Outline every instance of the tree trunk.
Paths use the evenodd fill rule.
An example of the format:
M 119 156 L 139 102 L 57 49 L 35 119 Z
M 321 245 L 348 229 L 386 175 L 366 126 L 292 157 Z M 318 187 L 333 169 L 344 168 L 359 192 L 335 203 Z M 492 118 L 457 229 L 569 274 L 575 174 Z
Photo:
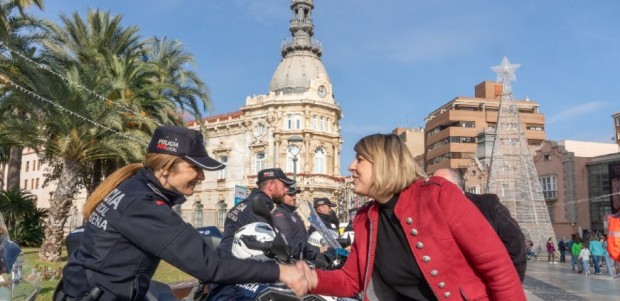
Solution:
M 75 161 L 65 159 L 63 163 L 63 168 L 58 183 L 57 187 L 50 202 L 49 214 L 45 221 L 45 237 L 39 253 L 39 259 L 43 261 L 49 261 L 56 262 L 61 260 L 61 253 L 62 247 L 61 242 L 64 237 L 64 227 L 69 215 L 74 195 L 77 193 L 77 187 L 75 184 L 78 179 L 78 165 Z
M 22 154 L 23 148 L 19 146 L 10 146 L 10 154 L 8 167 L 7 178 L 7 187 L 6 185 L 7 190 L 20 190 L 20 175 L 22 160 Z

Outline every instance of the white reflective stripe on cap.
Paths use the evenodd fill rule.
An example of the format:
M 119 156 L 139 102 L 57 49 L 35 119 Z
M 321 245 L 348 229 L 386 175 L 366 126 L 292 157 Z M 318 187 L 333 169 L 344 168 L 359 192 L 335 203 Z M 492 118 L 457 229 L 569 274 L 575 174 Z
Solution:
M 192 162 L 194 164 L 198 166 L 203 169 L 210 170 L 218 170 L 222 169 L 226 167 L 226 165 L 220 162 L 219 163 L 219 164 L 213 167 L 207 166 L 199 162 L 192 158 L 187 156 L 183 156 L 183 158 L 188 160 Z M 215 162 L 218 162 L 214 160 L 212 160 Z

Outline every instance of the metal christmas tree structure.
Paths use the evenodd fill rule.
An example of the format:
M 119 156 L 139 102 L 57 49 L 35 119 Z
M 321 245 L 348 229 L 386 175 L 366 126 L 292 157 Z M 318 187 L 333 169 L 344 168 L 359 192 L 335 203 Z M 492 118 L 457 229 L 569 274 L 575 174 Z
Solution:
M 502 83 L 502 91 L 497 122 L 495 139 L 491 159 L 487 188 L 487 192 L 497 194 L 504 205 L 510 210 L 511 214 L 519 223 L 526 239 L 532 241 L 537 249 L 544 249 L 547 241 L 551 236 L 555 244 L 555 237 L 537 173 L 534 164 L 532 155 L 529 151 L 524 129 L 521 123 L 518 109 L 512 95 L 511 82 L 515 80 L 515 71 L 521 65 L 511 64 L 505 56 L 500 65 L 491 68 L 497 73 L 497 81 Z

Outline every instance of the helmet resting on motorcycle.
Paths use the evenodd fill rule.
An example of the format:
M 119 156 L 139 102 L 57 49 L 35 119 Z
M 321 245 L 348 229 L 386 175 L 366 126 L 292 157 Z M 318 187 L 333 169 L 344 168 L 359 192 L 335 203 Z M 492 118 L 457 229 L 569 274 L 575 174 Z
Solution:
M 308 238 L 308 242 L 309 244 L 320 248 L 326 245 L 327 243 L 325 239 L 323 238 L 322 234 L 318 231 L 314 231 Z
M 232 253 L 236 258 L 243 259 L 250 259 L 262 261 L 272 260 L 265 255 L 264 249 L 259 249 L 259 245 L 269 248 L 275 237 L 275 233 L 273 229 L 269 224 L 262 222 L 255 222 L 246 225 L 238 229 L 233 238 Z

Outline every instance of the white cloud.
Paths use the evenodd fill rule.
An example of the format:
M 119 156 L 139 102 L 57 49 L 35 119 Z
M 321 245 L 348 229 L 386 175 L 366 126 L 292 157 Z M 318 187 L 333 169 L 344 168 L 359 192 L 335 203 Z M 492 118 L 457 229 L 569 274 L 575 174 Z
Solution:
M 592 101 L 576 106 L 572 106 L 565 110 L 551 116 L 547 118 L 546 123 L 550 124 L 570 118 L 576 117 L 585 114 L 597 111 L 599 109 L 605 106 L 607 103 L 603 101 Z

